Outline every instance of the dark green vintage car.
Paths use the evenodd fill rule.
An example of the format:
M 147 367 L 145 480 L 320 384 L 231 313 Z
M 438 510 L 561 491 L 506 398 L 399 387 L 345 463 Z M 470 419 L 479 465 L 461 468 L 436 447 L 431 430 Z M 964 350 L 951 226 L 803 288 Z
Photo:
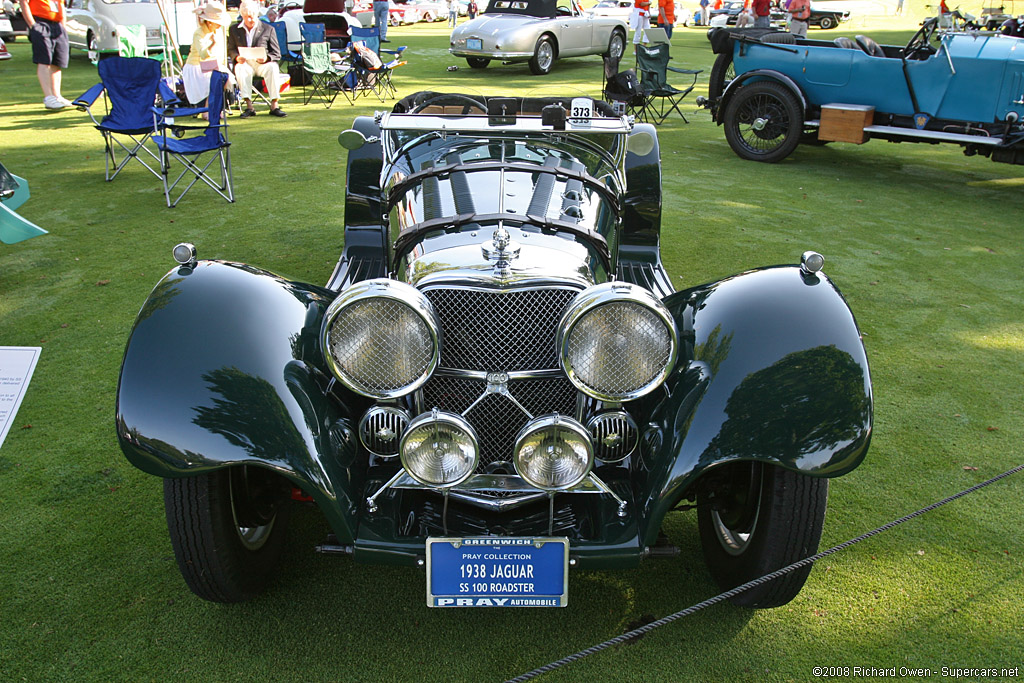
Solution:
M 814 251 L 805 253 L 798 264 L 765 267 L 675 292 L 660 261 L 661 175 L 657 131 L 584 98 L 490 98 L 419 92 L 374 118 L 361 117 L 339 138 L 348 151 L 344 252 L 326 285 L 301 283 L 250 265 L 197 258 L 191 243 L 174 248 L 177 265 L 158 283 L 139 314 L 126 349 L 118 390 L 117 429 L 121 447 L 134 466 L 164 478 L 166 515 L 179 566 L 191 590 L 207 600 L 247 600 L 265 587 L 281 551 L 293 499 L 314 502 L 332 530 L 319 551 L 349 554 L 355 561 L 424 567 L 429 606 L 566 605 L 572 568 L 635 568 L 643 559 L 679 554 L 660 531 L 665 516 L 679 506 L 696 509 L 707 567 L 721 586 L 731 587 L 815 553 L 825 516 L 828 479 L 852 471 L 866 455 L 872 428 L 872 397 L 867 358 L 854 317 Z M 737 595 L 734 602 L 756 608 L 782 605 L 798 594 L 810 568 Z

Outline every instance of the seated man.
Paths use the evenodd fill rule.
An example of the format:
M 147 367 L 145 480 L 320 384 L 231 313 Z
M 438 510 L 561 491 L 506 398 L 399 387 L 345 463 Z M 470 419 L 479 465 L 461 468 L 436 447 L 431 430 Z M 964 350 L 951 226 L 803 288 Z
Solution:
M 256 0 L 242 0 L 239 11 L 241 22 L 231 25 L 228 31 L 228 59 L 233 66 L 241 97 L 246 105 L 240 118 L 246 118 L 256 115 L 251 101 L 254 75 L 264 79 L 271 104 L 270 115 L 278 117 L 287 116 L 278 105 L 280 93 L 280 73 L 278 65 L 281 55 L 275 29 L 267 23 L 258 20 L 259 6 Z M 263 48 L 267 54 L 265 58 L 247 59 L 240 55 L 240 48 Z

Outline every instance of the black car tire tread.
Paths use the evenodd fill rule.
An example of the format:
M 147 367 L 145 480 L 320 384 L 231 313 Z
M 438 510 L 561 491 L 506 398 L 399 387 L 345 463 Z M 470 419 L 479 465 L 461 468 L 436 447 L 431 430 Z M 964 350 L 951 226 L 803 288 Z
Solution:
M 722 118 L 724 125 L 726 139 L 736 154 L 744 159 L 771 163 L 780 161 L 790 155 L 798 145 L 803 131 L 803 112 L 800 102 L 788 87 L 780 83 L 771 81 L 759 81 L 743 85 L 729 100 Z M 741 109 L 757 96 L 774 100 L 782 107 L 787 118 L 784 134 L 780 142 L 771 148 L 757 149 L 748 144 L 739 130 L 740 121 L 738 119 Z
M 698 525 L 705 560 L 710 572 L 722 590 L 728 590 L 817 553 L 827 507 L 828 479 L 812 477 L 775 466 L 764 466 L 759 517 L 749 545 L 738 557 L 725 552 L 714 533 L 709 501 L 705 499 L 698 509 Z M 730 600 L 736 605 L 754 608 L 770 608 L 787 604 L 800 592 L 811 570 L 809 565 L 739 594 Z
M 733 57 L 732 50 L 718 55 L 712 67 L 709 84 L 709 99 L 713 104 L 717 102 L 724 92 L 727 84 L 735 74 L 733 67 Z
M 473 57 L 467 57 L 466 60 L 469 66 L 474 69 L 482 69 L 486 68 L 489 64 L 491 60 L 487 58 Z
M 187 586 L 198 596 L 209 601 L 227 603 L 247 601 L 262 592 L 281 553 L 286 533 L 288 510 L 286 505 L 279 507 L 270 538 L 259 550 L 252 551 L 242 545 L 232 516 L 229 486 L 229 473 L 226 469 L 189 477 L 164 479 L 164 496 L 167 525 L 178 566 Z

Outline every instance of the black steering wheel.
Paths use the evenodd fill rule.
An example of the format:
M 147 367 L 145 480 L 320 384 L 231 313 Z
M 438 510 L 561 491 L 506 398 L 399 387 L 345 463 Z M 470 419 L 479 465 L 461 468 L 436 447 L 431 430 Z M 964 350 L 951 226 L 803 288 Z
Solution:
M 478 109 L 482 114 L 487 114 L 487 108 L 484 103 L 466 95 L 452 93 L 431 97 L 415 106 L 410 112 L 414 114 L 419 113 L 428 107 L 436 104 L 444 106 L 460 104 L 464 105 L 461 113 L 464 115 L 470 114 L 472 109 Z
M 936 16 L 925 21 L 921 27 L 912 37 L 902 52 L 904 59 L 925 59 L 937 50 L 931 45 L 931 41 L 938 27 L 939 20 Z

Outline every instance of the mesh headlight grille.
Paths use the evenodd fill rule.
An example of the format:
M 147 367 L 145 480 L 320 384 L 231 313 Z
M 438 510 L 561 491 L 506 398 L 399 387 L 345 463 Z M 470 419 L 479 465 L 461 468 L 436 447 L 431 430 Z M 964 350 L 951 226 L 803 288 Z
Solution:
M 437 363 L 438 355 L 437 329 L 432 310 L 420 293 L 404 284 L 393 283 L 362 286 L 359 291 L 336 302 L 335 310 L 328 312 L 329 320 L 325 341 L 333 371 L 344 384 L 359 393 L 376 398 L 389 398 L 406 394 L 417 388 L 429 377 Z
M 597 307 L 583 316 L 569 333 L 566 358 L 579 382 L 597 394 L 613 398 L 627 398 L 654 382 L 665 370 L 673 355 L 673 341 L 669 330 L 661 318 L 645 306 L 632 302 L 614 302 Z

